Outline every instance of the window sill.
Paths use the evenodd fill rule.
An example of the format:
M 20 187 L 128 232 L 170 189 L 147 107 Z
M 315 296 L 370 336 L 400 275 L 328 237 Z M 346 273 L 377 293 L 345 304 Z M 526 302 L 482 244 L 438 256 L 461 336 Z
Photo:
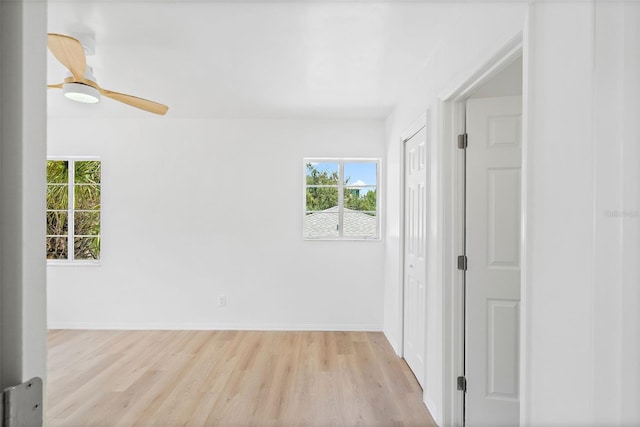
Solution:
M 95 261 L 78 261 L 56 260 L 47 260 L 47 267 L 51 266 L 54 267 L 101 267 L 101 260 Z
M 303 241 L 321 241 L 325 242 L 330 241 L 338 242 L 343 241 L 347 241 L 354 242 L 352 241 L 365 242 L 379 242 L 383 240 L 379 237 L 371 238 L 345 237 L 340 238 L 338 237 L 334 238 L 328 237 L 321 237 L 317 238 L 303 237 Z

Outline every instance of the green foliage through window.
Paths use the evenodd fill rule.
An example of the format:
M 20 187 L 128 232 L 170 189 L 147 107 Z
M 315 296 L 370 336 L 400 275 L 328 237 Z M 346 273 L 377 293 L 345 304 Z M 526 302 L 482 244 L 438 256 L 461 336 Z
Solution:
M 47 236 L 46 241 L 47 259 L 68 260 L 100 260 L 101 210 L 101 162 L 97 160 L 48 160 L 47 165 Z

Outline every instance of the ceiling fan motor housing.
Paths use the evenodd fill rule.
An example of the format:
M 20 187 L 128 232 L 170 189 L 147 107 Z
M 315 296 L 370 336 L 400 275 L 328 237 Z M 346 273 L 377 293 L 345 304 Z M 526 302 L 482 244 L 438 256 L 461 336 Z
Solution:
M 84 51 L 86 56 L 91 56 L 95 54 L 95 47 L 96 43 L 95 40 L 95 35 L 90 33 L 73 33 L 72 36 L 77 39 L 80 43 Z

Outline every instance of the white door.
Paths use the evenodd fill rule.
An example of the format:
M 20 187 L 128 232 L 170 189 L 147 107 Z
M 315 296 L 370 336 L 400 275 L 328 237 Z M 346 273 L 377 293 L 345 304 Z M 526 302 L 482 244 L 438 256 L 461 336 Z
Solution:
M 520 211 L 521 175 L 521 97 L 468 99 L 466 120 L 468 138 L 466 188 L 466 253 L 469 261 L 466 276 L 466 317 L 465 374 L 467 381 L 467 393 L 465 399 L 465 417 L 468 426 L 484 425 L 488 426 L 519 425 L 519 330 L 520 308 Z
M 405 142 L 405 191 L 404 246 L 404 346 L 403 350 L 404 358 L 420 384 L 424 389 L 425 349 L 425 323 L 426 233 L 426 167 L 427 163 L 426 127 L 421 130 Z

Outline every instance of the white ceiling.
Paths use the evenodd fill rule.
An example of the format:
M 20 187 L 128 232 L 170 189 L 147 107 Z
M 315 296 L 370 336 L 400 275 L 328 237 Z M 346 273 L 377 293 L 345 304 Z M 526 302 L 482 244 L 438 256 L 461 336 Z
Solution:
M 458 5 L 436 3 L 319 1 L 289 2 L 261 1 L 257 2 L 177 1 L 49 1 L 48 31 L 69 34 L 94 32 L 97 52 L 87 60 L 102 87 L 168 104 L 170 108 L 168 115 L 173 117 L 364 118 L 383 118 L 390 113 L 404 85 L 413 80 L 438 42 L 438 36 L 454 18 Z M 50 117 L 80 116 L 119 117 L 146 117 L 150 114 L 107 99 L 94 106 L 78 104 L 64 98 L 59 90 L 49 90 L 48 103 Z M 65 70 L 49 52 L 48 83 L 59 83 L 65 76 Z

